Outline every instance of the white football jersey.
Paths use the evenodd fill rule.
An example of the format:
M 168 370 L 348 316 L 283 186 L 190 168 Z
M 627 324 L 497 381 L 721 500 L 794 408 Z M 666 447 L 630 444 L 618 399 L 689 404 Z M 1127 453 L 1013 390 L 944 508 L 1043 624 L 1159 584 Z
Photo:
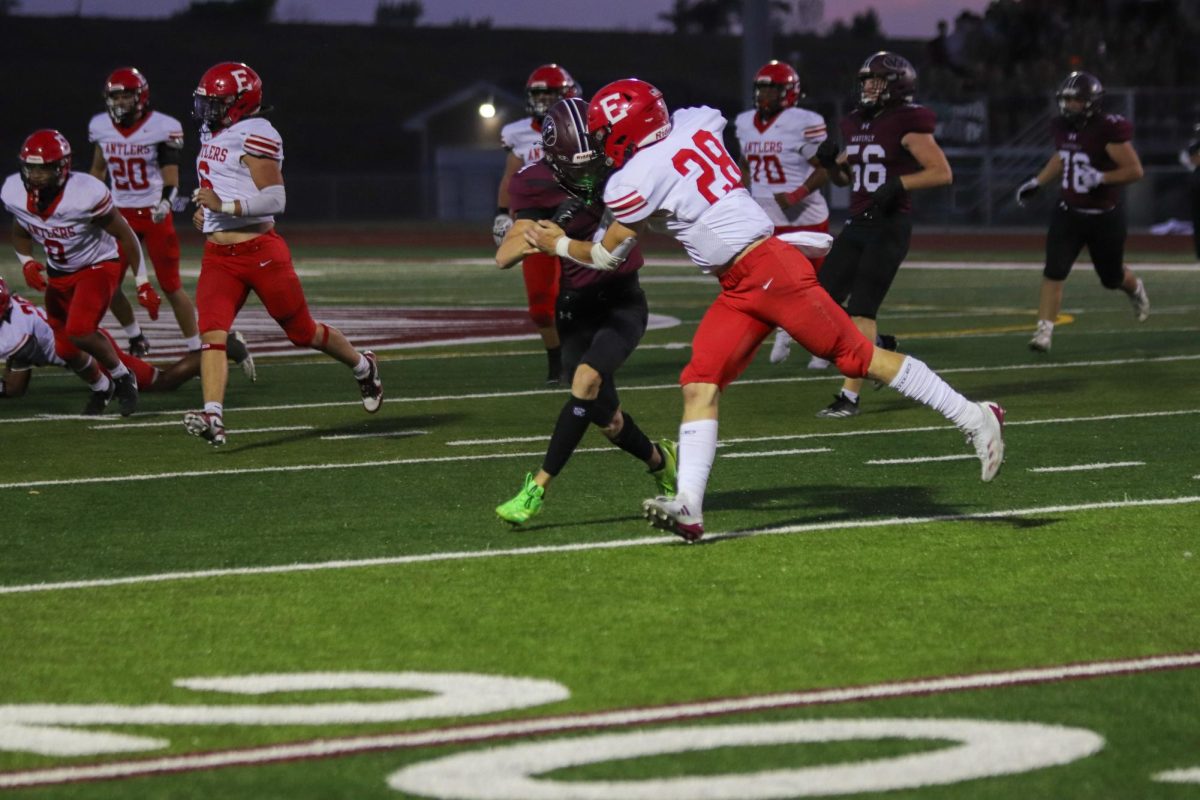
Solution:
M 618 221 L 629 225 L 653 216 L 664 218 L 667 229 L 680 241 L 694 262 L 705 272 L 728 263 L 748 245 L 771 234 L 775 226 L 742 185 L 740 170 L 724 146 L 721 138 L 726 122 L 719 112 L 708 107 L 678 109 L 672 116 L 672 130 L 665 139 L 641 149 L 609 178 L 603 199 Z
M 43 215 L 30 200 L 19 173 L 10 174 L 0 189 L 0 199 L 19 225 L 28 232 L 45 251 L 48 266 L 63 272 L 74 272 L 105 261 L 118 260 L 117 240 L 96 223 L 97 218 L 110 212 L 114 207 L 113 199 L 104 183 L 85 173 L 71 172 L 59 196 Z
M 527 164 L 538 161 L 542 158 L 542 144 L 540 130 L 534 127 L 534 118 L 526 117 L 503 126 L 500 135 L 503 146 L 521 160 L 523 164 Z
M 88 129 L 88 140 L 99 146 L 107 164 L 111 189 L 117 206 L 123 208 L 144 208 L 154 206 L 162 197 L 163 179 L 158 157 L 159 146 L 164 145 L 173 149 L 182 150 L 184 141 L 182 126 L 173 117 L 150 110 L 136 125 L 128 129 L 119 128 L 107 113 L 96 114 L 91 120 Z
M 799 226 L 819 224 L 828 218 L 828 209 L 824 197 L 818 192 L 813 193 L 785 213 L 774 200 L 775 193 L 793 191 L 801 186 L 814 170 L 809 161 L 815 155 L 818 145 L 828 137 L 823 117 L 813 111 L 797 108 L 785 108 L 763 127 L 755 110 L 744 111 L 736 117 L 735 128 L 741 151 L 749 172 L 751 194 L 765 210 L 776 226 Z
M 203 125 L 200 136 L 201 146 L 197 161 L 197 170 L 200 186 L 213 188 L 222 201 L 243 200 L 260 192 L 251 176 L 249 168 L 242 160 L 244 156 L 269 158 L 282 163 L 284 157 L 281 136 L 268 120 L 260 117 L 253 117 L 239 121 L 215 134 Z M 203 233 L 242 228 L 264 222 L 274 222 L 273 215 L 253 216 L 235 216 L 204 209 Z
M 0 362 L 4 362 L 9 370 L 20 371 L 36 366 L 65 366 L 65 362 L 56 355 L 53 330 L 47 321 L 44 310 L 36 307 L 19 296 L 13 295 L 9 313 L 0 319 Z M 16 359 L 14 355 L 32 341 L 34 345 L 32 353 Z

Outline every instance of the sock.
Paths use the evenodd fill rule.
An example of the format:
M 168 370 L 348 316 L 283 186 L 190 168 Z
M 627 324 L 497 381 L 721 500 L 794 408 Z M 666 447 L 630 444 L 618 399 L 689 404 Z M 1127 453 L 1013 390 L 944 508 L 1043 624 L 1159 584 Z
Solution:
M 353 369 L 354 377 L 358 380 L 364 380 L 370 375 L 370 363 L 366 357 L 360 354 L 360 358 L 358 363 Z
M 109 377 L 101 372 L 98 380 L 89 383 L 89 388 L 95 392 L 108 391 L 111 385 Z
M 612 441 L 619 447 L 645 463 L 651 458 L 654 446 L 645 434 L 637 425 L 632 416 L 626 412 L 622 412 L 623 418 L 623 425 L 621 430 Z
M 90 355 L 86 355 L 86 360 L 83 366 L 78 369 L 74 370 L 79 377 L 95 389 L 96 383 L 102 383 L 108 380 L 107 376 L 101 371 L 98 364 Z
M 595 401 L 578 398 L 572 395 L 563 406 L 557 419 L 543 463 L 542 470 L 555 477 L 565 465 L 578 445 L 591 422 L 590 417 L 592 407 Z
M 218 416 L 223 416 L 223 404 L 220 402 L 205 402 L 204 407 L 204 413 L 214 414 Z
M 848 390 L 849 389 L 842 388 L 840 391 L 840 395 L 853 402 L 857 403 L 859 398 L 859 393 Z
M 136 321 L 131 324 L 123 327 L 123 330 L 127 337 L 131 339 L 141 335 L 142 333 L 139 325 Z
M 682 423 L 679 432 L 678 459 L 677 468 L 678 498 L 685 498 L 690 511 L 696 515 L 702 515 L 702 506 L 708 480 L 714 460 L 717 443 L 718 421 L 714 419 L 703 419 Z
M 979 425 L 981 412 L 978 406 L 965 398 L 920 360 L 910 356 L 906 356 L 895 378 L 889 386 L 909 398 L 926 405 L 937 411 L 951 421 L 961 430 L 969 430 Z
M 110 376 L 114 379 L 119 379 L 130 374 L 128 369 L 124 363 L 119 362 L 117 366 L 108 370 Z
M 561 347 L 547 348 L 548 371 L 547 378 L 559 379 L 562 372 L 561 355 Z
M 185 344 L 187 351 L 192 352 L 199 351 L 201 348 L 201 343 L 199 335 L 196 335 L 185 339 Z

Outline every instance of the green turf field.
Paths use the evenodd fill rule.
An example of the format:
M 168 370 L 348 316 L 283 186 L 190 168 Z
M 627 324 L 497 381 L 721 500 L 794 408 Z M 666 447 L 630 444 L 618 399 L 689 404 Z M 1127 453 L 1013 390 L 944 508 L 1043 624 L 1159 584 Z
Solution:
M 911 798 L 1200 798 L 1200 434 L 1197 270 L 1134 251 L 1154 307 L 1150 321 L 1137 324 L 1123 295 L 1104 292 L 1085 263 L 1072 277 L 1051 354 L 1028 352 L 1039 273 L 958 254 L 912 253 L 886 303 L 880 326 L 972 398 L 999 400 L 1008 410 L 1006 467 L 992 484 L 981 484 L 972 451 L 940 416 L 891 392 L 866 390 L 859 418 L 816 420 L 841 380 L 807 370 L 802 350 L 777 367 L 761 355 L 723 398 L 719 449 L 705 506 L 705 542 L 692 546 L 647 528 L 638 505 L 655 487 L 643 468 L 592 430 L 527 527 L 513 530 L 492 514 L 540 459 L 566 391 L 543 387 L 544 357 L 535 338 L 380 350 L 386 400 L 379 415 L 365 415 L 345 367 L 305 354 L 259 358 L 257 384 L 231 372 L 226 418 L 230 444 L 216 451 L 184 433 L 180 416 L 200 403 L 198 382 L 166 395 L 145 395 L 135 417 L 75 418 L 87 390 L 71 373 L 41 370 L 24 399 L 0 402 L 0 619 L 0 791 L 27 798 L 654 798 L 658 800 L 832 796 Z M 367 247 L 294 248 L 315 316 L 338 320 L 343 306 L 447 308 L 520 308 L 521 277 L 475 261 L 488 253 Z M 642 271 L 652 313 L 680 321 L 650 332 L 618 377 L 624 406 L 652 438 L 676 436 L 680 406 L 677 378 L 693 331 L 716 288 L 669 252 Z M 1036 253 L 986 253 L 988 259 L 1030 263 Z M 161 320 L 151 341 L 170 339 Z

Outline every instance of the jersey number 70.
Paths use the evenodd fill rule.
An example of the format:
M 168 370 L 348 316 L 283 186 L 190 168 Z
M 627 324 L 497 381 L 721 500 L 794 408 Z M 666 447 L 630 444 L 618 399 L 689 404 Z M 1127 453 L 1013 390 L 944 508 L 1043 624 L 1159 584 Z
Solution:
M 694 165 L 699 171 L 696 177 L 697 189 L 709 204 L 715 204 L 719 198 L 742 184 L 742 173 L 720 140 L 708 130 L 700 130 L 692 138 L 692 142 L 696 145 L 696 149 L 686 148 L 681 149 L 672 157 L 672 163 L 679 174 L 686 176 L 693 172 L 689 165 Z M 719 194 L 713 191 L 715 185 Z

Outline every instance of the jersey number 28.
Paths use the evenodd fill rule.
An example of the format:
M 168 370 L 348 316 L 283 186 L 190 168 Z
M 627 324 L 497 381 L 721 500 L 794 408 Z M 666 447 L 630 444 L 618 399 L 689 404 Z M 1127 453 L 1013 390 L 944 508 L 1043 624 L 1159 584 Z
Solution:
M 691 138 L 697 149 L 682 148 L 672 157 L 672 163 L 679 174 L 686 176 L 692 171 L 690 165 L 700 170 L 696 176 L 697 189 L 709 204 L 715 204 L 719 198 L 741 184 L 742 173 L 723 145 L 711 131 L 701 129 Z

